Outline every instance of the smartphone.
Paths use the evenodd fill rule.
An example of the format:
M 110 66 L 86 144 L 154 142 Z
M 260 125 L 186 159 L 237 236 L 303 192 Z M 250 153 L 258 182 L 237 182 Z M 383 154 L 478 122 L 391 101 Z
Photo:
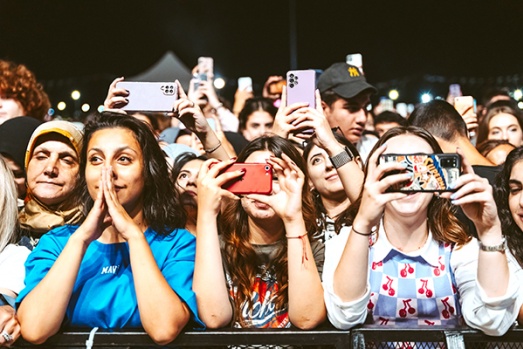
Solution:
M 238 90 L 248 91 L 251 92 L 253 91 L 252 86 L 252 81 L 251 77 L 241 77 L 239 78 L 238 79 Z
M 456 97 L 462 96 L 461 86 L 458 84 L 452 84 L 450 85 L 449 86 L 449 95 L 450 95 L 455 98 Z
M 171 112 L 174 104 L 178 97 L 177 85 L 173 82 L 143 82 L 121 81 L 116 84 L 116 87 L 125 89 L 130 92 L 128 98 L 129 103 L 120 109 L 130 111 L 168 112 Z
M 283 86 L 286 86 L 286 80 L 282 79 L 283 80 L 276 81 L 269 84 L 268 89 L 270 94 L 282 94 L 283 90 Z
M 360 71 L 361 72 L 363 73 L 363 65 L 362 56 L 360 53 L 356 53 L 354 54 L 348 54 L 346 57 L 346 63 L 357 67 Z
M 437 192 L 454 191 L 454 185 L 460 176 L 461 170 L 461 163 L 459 155 L 454 153 L 428 154 L 417 153 L 415 154 L 384 154 L 380 156 L 380 163 L 397 162 L 407 165 L 405 171 L 413 172 L 413 178 L 409 181 L 396 184 L 389 188 L 389 191 L 398 192 Z M 392 171 L 387 175 L 398 173 L 401 171 Z
M 199 57 L 198 60 L 198 79 L 201 81 L 207 81 L 209 78 L 213 76 L 213 58 L 209 57 Z
M 287 72 L 287 106 L 296 103 L 308 103 L 310 108 L 315 108 L 315 100 L 316 78 L 316 74 L 314 70 L 295 70 Z
M 270 194 L 272 191 L 272 186 L 273 174 L 271 165 L 264 163 L 234 163 L 223 171 L 221 172 L 228 172 L 240 170 L 244 170 L 244 174 L 240 177 L 224 184 L 222 188 L 239 195 L 256 193 L 257 194 Z
M 458 96 L 454 98 L 454 106 L 457 111 L 461 113 L 465 112 L 467 109 L 472 108 L 474 113 L 476 113 L 476 103 L 475 99 L 471 96 Z

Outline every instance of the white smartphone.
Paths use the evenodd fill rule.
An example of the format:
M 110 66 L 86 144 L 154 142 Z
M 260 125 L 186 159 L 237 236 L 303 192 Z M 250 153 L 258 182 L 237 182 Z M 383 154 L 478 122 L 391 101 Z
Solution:
M 241 77 L 239 78 L 238 79 L 238 90 L 240 90 L 252 92 L 252 81 L 251 77 Z
M 352 65 L 356 66 L 360 71 L 362 74 L 363 72 L 363 65 L 362 54 L 358 53 L 354 53 L 356 54 L 348 54 L 346 57 L 346 63 Z
M 205 81 L 209 79 L 208 78 L 213 76 L 213 58 L 209 57 L 199 57 L 198 60 L 198 79 L 201 81 Z
M 173 82 L 143 82 L 121 81 L 116 84 L 116 87 L 126 89 L 129 93 L 128 99 L 129 103 L 120 109 L 130 111 L 170 112 L 172 111 L 174 102 L 178 99 L 178 94 L 177 85 Z

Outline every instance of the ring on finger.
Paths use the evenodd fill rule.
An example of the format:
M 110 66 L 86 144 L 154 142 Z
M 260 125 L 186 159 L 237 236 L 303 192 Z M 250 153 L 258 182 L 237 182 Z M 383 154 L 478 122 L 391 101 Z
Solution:
M 11 342 L 13 339 L 13 337 L 5 331 L 3 331 L 1 335 L 3 336 L 6 342 Z

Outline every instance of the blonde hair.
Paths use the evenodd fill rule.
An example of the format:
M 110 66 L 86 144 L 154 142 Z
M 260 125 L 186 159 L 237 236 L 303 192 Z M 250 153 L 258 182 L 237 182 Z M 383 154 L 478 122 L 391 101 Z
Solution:
M 16 242 L 18 231 L 18 218 L 17 193 L 13 175 L 2 156 L 0 156 L 0 251 L 1 253 L 8 244 Z

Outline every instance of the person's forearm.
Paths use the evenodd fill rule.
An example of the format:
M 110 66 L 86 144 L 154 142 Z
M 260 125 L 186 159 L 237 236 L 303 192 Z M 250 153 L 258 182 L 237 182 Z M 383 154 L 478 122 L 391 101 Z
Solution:
M 222 143 L 214 131 L 210 130 L 209 132 L 203 133 L 198 133 L 197 135 L 201 142 L 208 157 L 217 159 L 222 160 L 229 160 L 230 157 Z
M 346 164 L 338 168 L 337 172 L 340 179 L 344 188 L 344 190 L 351 203 L 355 202 L 360 195 L 364 180 L 364 173 L 355 158 Z M 333 157 L 346 150 L 346 149 L 336 142 L 325 147 L 325 150 L 330 157 Z
M 193 289 L 196 294 L 199 316 L 208 328 L 219 328 L 228 325 L 232 320 L 233 313 L 229 298 L 223 266 L 219 240 L 217 230 L 216 215 L 207 212 L 203 212 L 200 208 L 198 215 L 197 222 L 195 272 L 194 270 Z
M 292 324 L 301 329 L 310 329 L 314 328 L 326 320 L 326 312 L 321 281 L 307 234 L 304 221 L 302 219 L 298 221 L 290 223 L 285 223 L 286 236 L 288 244 L 288 278 L 289 318 Z
M 37 344 L 42 343 L 50 337 L 58 332 L 63 321 L 66 311 L 83 257 L 88 246 L 86 242 L 81 239 L 77 238 L 78 234 L 73 234 L 47 274 L 40 282 L 23 300 L 19 307 L 17 315 L 19 319 L 21 327 L 21 332 L 24 338 L 30 342 Z
M 352 301 L 361 298 L 365 293 L 367 287 L 368 269 L 369 236 L 365 236 L 355 233 L 355 230 L 363 234 L 370 234 L 372 227 L 363 224 L 359 225 L 356 218 L 339 262 L 334 274 L 334 291 L 339 298 L 345 302 Z
M 497 297 L 502 296 L 506 293 L 509 281 L 509 270 L 506 253 L 493 251 L 484 251 L 479 248 L 478 269 L 478 281 L 488 297 Z M 481 236 L 481 241 L 484 246 L 494 246 L 499 245 L 502 241 L 501 226 L 494 226 L 494 227 L 484 232 L 478 232 L 479 236 Z
M 130 259 L 141 321 L 145 330 L 154 341 L 160 345 L 164 345 L 174 340 L 188 322 L 190 318 L 190 313 L 186 306 L 172 289 L 159 269 L 145 236 L 143 235 L 133 237 L 128 240 L 130 255 Z

